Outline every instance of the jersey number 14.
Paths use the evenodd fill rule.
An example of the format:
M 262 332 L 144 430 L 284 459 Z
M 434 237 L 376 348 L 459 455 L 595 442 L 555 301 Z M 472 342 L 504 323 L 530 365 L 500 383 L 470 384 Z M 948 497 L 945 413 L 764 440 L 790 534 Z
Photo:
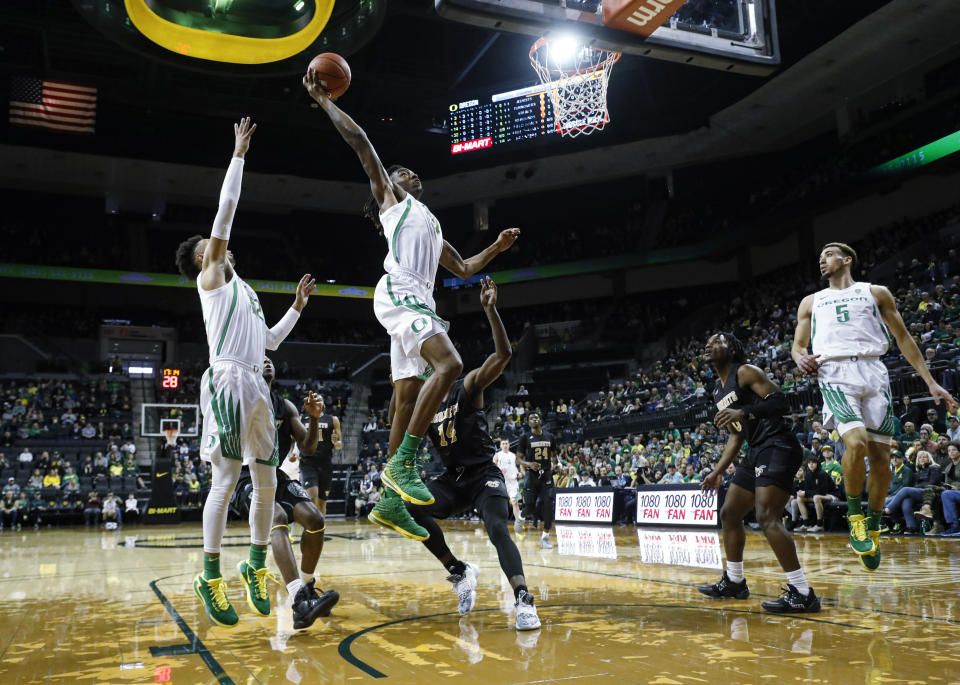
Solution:
M 446 447 L 453 444 L 457 441 L 457 434 L 455 428 L 455 424 L 454 420 L 449 420 L 448 422 L 440 425 L 438 431 L 441 447 Z

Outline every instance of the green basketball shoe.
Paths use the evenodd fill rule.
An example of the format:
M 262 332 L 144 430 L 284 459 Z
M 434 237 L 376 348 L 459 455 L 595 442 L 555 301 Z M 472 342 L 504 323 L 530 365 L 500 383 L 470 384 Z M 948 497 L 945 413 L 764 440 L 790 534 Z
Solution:
M 277 579 L 270 575 L 267 568 L 255 569 L 245 560 L 238 563 L 237 570 L 244 587 L 247 603 L 254 612 L 263 617 L 269 616 L 271 610 L 269 593 L 267 589 L 267 579 Z
M 433 495 L 420 478 L 418 465 L 420 461 L 416 454 L 406 456 L 398 450 L 388 461 L 381 475 L 381 479 L 386 486 L 396 492 L 402 499 L 417 505 L 429 505 L 435 501 Z
M 206 579 L 201 575 L 196 576 L 193 585 L 195 593 L 202 603 L 205 611 L 210 621 L 219 626 L 226 628 L 235 627 L 239 622 L 239 617 L 226 596 L 226 585 L 222 578 Z
M 849 515 L 848 521 L 850 532 L 849 542 L 854 551 L 859 555 L 872 555 L 877 549 L 875 538 L 869 535 L 867 529 L 867 519 L 862 515 Z
M 378 502 L 368 516 L 369 521 L 414 540 L 423 541 L 429 538 L 429 532 L 415 521 L 408 511 L 399 495 L 388 488 L 384 488 L 384 495 Z
M 873 541 L 876 548 L 874 554 L 869 554 L 859 555 L 859 559 L 864 568 L 869 571 L 875 571 L 879 566 L 881 562 L 881 552 L 879 547 L 880 539 L 880 531 L 868 531 L 868 535 Z

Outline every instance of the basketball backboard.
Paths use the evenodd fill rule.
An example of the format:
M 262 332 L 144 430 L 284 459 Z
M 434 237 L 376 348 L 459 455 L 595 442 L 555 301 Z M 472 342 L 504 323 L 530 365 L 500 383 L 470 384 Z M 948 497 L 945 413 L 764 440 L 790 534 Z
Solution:
M 568 33 L 578 37 L 583 43 L 628 54 L 681 62 L 697 66 L 762 76 L 773 71 L 780 63 L 774 0 L 689 0 L 681 4 L 667 0 L 505 0 L 434 0 L 437 13 L 447 19 L 491 29 L 529 35 L 532 39 Z M 676 6 L 680 6 L 650 34 L 651 24 L 660 22 L 659 9 L 664 16 Z
M 144 403 L 141 407 L 141 415 L 140 434 L 145 437 L 164 437 L 163 430 L 167 428 L 176 427 L 180 436 L 185 437 L 197 437 L 199 433 L 201 415 L 198 404 Z

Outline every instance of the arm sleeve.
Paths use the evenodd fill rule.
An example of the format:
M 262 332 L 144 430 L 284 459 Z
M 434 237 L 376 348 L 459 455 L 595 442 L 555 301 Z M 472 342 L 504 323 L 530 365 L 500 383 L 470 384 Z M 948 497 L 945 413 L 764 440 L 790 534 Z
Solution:
M 274 327 L 267 329 L 266 334 L 266 348 L 270 350 L 276 350 L 289 334 L 292 330 L 299 318 L 300 314 L 295 309 L 290 308 L 278 322 Z
M 760 418 L 765 418 L 772 419 L 780 417 L 789 412 L 789 404 L 785 396 L 782 392 L 777 391 L 769 394 L 759 402 L 752 405 L 741 407 L 745 414 Z
M 230 163 L 221 190 L 218 209 L 213 225 L 211 236 L 217 238 L 225 240 L 229 239 L 233 219 L 240 194 L 244 160 L 235 156 Z

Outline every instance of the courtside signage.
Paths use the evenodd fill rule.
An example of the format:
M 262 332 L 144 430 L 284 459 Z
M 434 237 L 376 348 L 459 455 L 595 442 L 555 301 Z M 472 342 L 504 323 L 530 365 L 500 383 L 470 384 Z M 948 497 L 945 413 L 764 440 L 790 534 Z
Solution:
M 637 511 L 636 520 L 639 525 L 675 525 L 713 527 L 718 526 L 717 498 L 715 492 L 701 492 L 697 485 L 684 487 L 685 486 L 653 486 L 639 489 L 637 496 Z
M 639 528 L 638 533 L 641 561 L 646 563 L 718 569 L 723 569 L 720 540 L 718 533 L 711 531 L 688 531 L 654 530 Z
M 558 552 L 562 555 L 566 555 L 617 560 L 617 550 L 613 528 L 607 527 L 555 525 L 558 544 Z
M 555 521 L 597 522 L 613 523 L 613 491 L 591 492 L 566 492 L 561 489 L 557 489 L 555 499 Z

